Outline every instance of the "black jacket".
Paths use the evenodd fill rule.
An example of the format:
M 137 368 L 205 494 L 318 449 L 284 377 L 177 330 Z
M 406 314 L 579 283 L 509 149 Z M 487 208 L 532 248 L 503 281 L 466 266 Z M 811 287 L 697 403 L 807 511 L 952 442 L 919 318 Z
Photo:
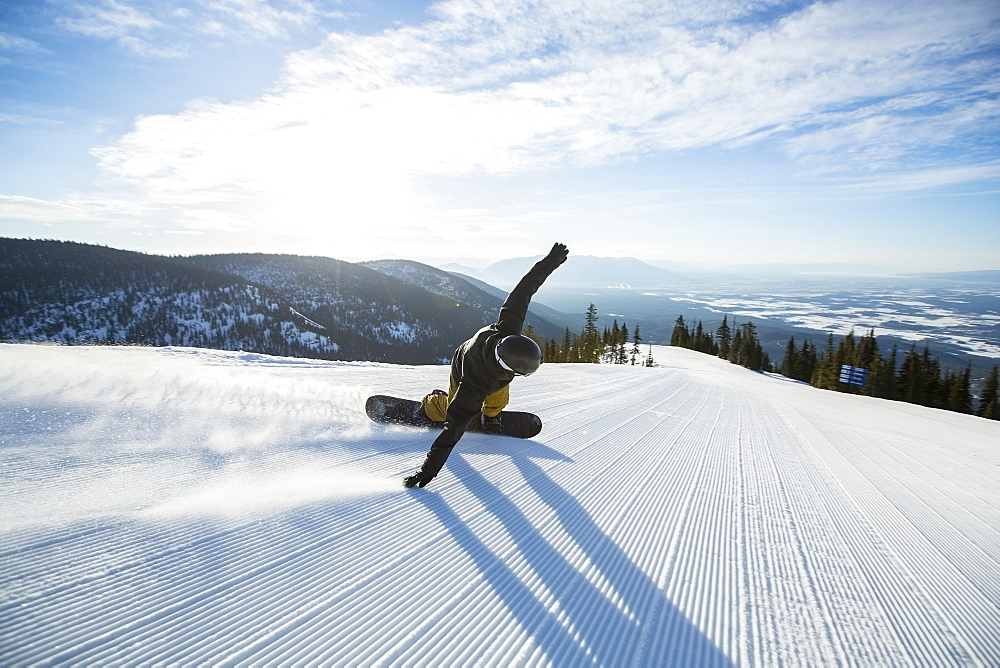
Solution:
M 501 308 L 497 322 L 481 329 L 471 338 L 458 347 L 452 359 L 451 375 L 458 388 L 447 410 L 445 428 L 433 443 L 419 474 L 429 479 L 439 473 L 454 446 L 465 432 L 471 419 L 479 419 L 484 398 L 509 384 L 515 375 L 503 369 L 496 360 L 494 351 L 498 343 L 506 336 L 520 334 L 531 298 L 549 275 L 559 266 L 559 262 L 546 257 L 536 263 L 511 291 Z

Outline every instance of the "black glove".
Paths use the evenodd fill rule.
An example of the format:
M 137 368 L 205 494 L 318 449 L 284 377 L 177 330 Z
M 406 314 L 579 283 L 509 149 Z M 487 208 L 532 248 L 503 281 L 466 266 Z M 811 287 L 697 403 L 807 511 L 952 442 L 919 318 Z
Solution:
M 552 262 L 555 267 L 557 267 L 567 260 L 568 254 L 568 249 L 566 245 L 556 242 L 545 259 Z
M 403 479 L 403 484 L 405 488 L 409 488 L 418 487 L 422 488 L 434 478 L 420 471 L 419 471 Z

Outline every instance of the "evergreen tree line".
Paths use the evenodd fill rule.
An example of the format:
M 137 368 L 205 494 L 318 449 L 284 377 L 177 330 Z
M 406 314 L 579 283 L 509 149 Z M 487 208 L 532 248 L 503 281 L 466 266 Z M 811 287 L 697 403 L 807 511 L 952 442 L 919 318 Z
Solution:
M 642 340 L 638 325 L 630 334 L 627 323 L 623 322 L 620 327 L 616 319 L 611 327 L 599 330 L 597 323 L 599 319 L 596 306 L 591 302 L 585 316 L 585 325 L 580 334 L 575 336 L 567 326 L 561 341 L 551 338 L 545 341 L 536 336 L 531 325 L 525 328 L 524 334 L 534 339 L 543 350 L 543 361 L 553 363 L 589 363 L 624 364 L 654 366 L 651 345 L 643 358 L 640 347 Z
M 694 327 L 688 327 L 682 315 L 677 318 L 671 337 L 671 345 L 694 350 L 725 359 L 732 363 L 757 371 L 771 370 L 772 364 L 768 354 L 764 351 L 757 334 L 756 326 L 750 321 L 737 326 L 735 322 L 730 327 L 727 314 L 722 323 L 713 333 L 705 328 L 700 319 Z
M 832 333 L 828 335 L 824 351 L 820 354 L 810 340 L 804 341 L 800 348 L 791 337 L 786 347 L 784 360 L 778 371 L 789 377 L 806 382 L 819 388 L 901 401 L 995 419 L 1000 419 L 1000 405 L 998 399 L 998 366 L 993 367 L 985 382 L 977 410 L 973 409 L 974 397 L 971 387 L 971 365 L 958 372 L 943 370 L 939 359 L 932 357 L 927 346 L 920 352 L 914 343 L 900 361 L 898 346 L 894 344 L 887 356 L 882 355 L 873 329 L 858 339 L 852 331 L 836 344 Z M 868 369 L 866 382 L 862 387 L 839 382 L 842 365 Z
M 775 367 L 761 347 L 752 321 L 730 327 L 727 315 L 714 333 L 706 329 L 700 320 L 695 327 L 688 327 L 681 315 L 676 321 L 670 345 L 694 350 L 719 357 L 753 370 L 775 371 L 818 388 L 901 401 L 994 419 L 1000 419 L 1000 367 L 994 366 L 986 379 L 977 409 L 973 409 L 974 397 L 971 387 L 971 365 L 959 372 L 943 371 L 939 358 L 932 358 L 928 347 L 919 352 L 914 344 L 901 360 L 898 348 L 895 344 L 887 356 L 882 356 L 874 329 L 858 339 L 852 331 L 836 345 L 832 332 L 828 336 L 825 349 L 821 354 L 811 340 L 804 340 L 800 347 L 792 337 L 788 340 L 782 365 Z M 869 370 L 865 384 L 861 386 L 840 382 L 841 368 L 845 365 Z

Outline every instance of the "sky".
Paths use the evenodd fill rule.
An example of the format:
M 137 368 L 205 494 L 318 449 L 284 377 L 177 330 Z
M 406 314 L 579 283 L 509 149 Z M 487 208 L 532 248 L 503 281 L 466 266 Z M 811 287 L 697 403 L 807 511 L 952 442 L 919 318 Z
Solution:
M 275 252 L 328 256 L 350 261 L 397 258 L 480 267 L 500 259 L 544 254 L 555 240 L 577 253 L 701 267 L 761 263 L 851 263 L 911 272 L 1000 268 L 1000 4 L 994 0 L 669 1 L 597 0 L 447 0 L 440 2 L 342 0 L 0 0 L 0 236 L 77 241 L 160 254 Z

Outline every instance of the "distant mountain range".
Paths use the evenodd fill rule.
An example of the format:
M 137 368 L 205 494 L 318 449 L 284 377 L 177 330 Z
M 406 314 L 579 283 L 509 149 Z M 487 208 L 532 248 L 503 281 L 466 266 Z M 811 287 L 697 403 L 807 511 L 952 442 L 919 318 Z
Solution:
M 911 276 L 928 279 L 937 279 L 953 281 L 963 281 L 975 283 L 989 283 L 1000 284 L 1000 270 L 980 270 L 976 271 L 943 272 L 933 273 L 923 273 L 909 274 Z
M 481 326 L 494 321 L 507 292 L 537 258 L 508 259 L 471 274 L 440 269 L 409 260 L 381 260 L 356 264 L 328 258 L 265 254 L 236 254 L 168 257 L 71 242 L 0 239 L 0 341 L 46 341 L 70 344 L 90 343 L 187 346 L 259 352 L 274 355 L 414 364 L 438 363 L 451 357 L 455 346 Z M 741 276 L 715 283 L 626 258 L 573 256 L 548 279 L 534 300 L 527 321 L 541 337 L 561 340 L 566 327 L 578 334 L 588 303 L 595 303 L 601 315 L 599 328 L 627 322 L 631 332 L 640 325 L 644 342 L 667 342 L 678 314 L 714 330 L 724 314 L 753 319 L 773 359 L 779 359 L 789 336 L 822 338 L 830 330 L 876 328 L 886 345 L 909 346 L 914 340 L 929 343 L 937 354 L 953 355 L 956 366 L 992 364 L 996 343 L 994 285 L 1000 281 L 1000 271 L 952 272 L 886 279 L 826 282 L 820 277 L 793 277 L 793 282 L 753 282 Z
M 70 344 L 90 343 L 193 346 L 290 356 L 403 363 L 437 363 L 450 357 L 456 345 L 484 325 L 494 321 L 503 298 L 433 267 L 409 261 L 380 261 L 360 265 L 327 258 L 261 254 L 234 254 L 185 257 L 165 257 L 72 242 L 0 239 L 0 341 L 49 341 Z M 564 328 L 531 313 L 527 322 L 543 337 L 560 337 Z
M 472 277 L 435 268 L 415 261 L 397 259 L 364 262 L 359 264 L 432 292 L 482 310 L 485 324 L 493 322 L 509 292 Z M 561 338 L 565 326 L 575 323 L 576 319 L 533 300 L 525 324 L 533 327 L 539 336 L 547 338 Z
M 546 287 L 569 287 L 592 288 L 621 287 L 646 288 L 673 286 L 679 283 L 690 283 L 693 279 L 688 275 L 654 266 L 634 258 L 612 258 L 575 255 L 571 254 L 566 263 L 546 281 Z M 480 271 L 459 265 L 447 265 L 443 268 L 478 279 L 505 289 L 512 287 L 541 256 L 508 259 L 497 262 Z

